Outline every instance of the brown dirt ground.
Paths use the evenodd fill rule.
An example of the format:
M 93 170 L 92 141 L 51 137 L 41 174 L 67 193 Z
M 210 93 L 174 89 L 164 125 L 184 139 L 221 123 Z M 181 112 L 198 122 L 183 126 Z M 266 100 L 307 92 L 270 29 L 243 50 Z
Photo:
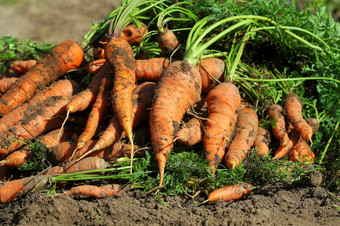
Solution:
M 154 194 L 143 196 L 142 191 L 131 190 L 118 197 L 114 197 L 99 199 L 86 198 L 79 196 L 49 195 L 42 193 L 30 194 L 7 204 L 0 205 L 0 225 L 7 225 L 305 225 L 337 225 L 340 220 L 340 211 L 335 208 L 339 203 L 329 195 L 327 190 L 318 186 L 272 184 L 256 190 L 250 195 L 242 200 L 196 206 L 207 197 L 203 195 L 193 200 L 188 197 L 174 196 L 161 199 L 163 203 L 158 201 Z M 0 4 L 0 36 L 11 35 L 21 39 L 27 38 L 35 42 L 58 43 L 68 39 L 72 39 L 81 42 L 83 36 L 89 29 L 92 21 L 97 22 L 104 18 L 120 2 L 112 0 L 99 1 L 85 0 L 21 0 L 14 4 Z

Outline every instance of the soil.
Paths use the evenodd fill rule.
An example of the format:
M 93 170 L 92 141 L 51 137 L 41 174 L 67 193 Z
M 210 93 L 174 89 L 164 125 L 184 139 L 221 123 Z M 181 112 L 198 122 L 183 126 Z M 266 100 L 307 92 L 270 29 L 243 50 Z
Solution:
M 87 198 L 80 196 L 50 195 L 40 192 L 21 197 L 10 203 L 0 205 L 0 225 L 7 225 L 305 225 L 338 225 L 340 220 L 339 202 L 332 198 L 328 190 L 319 186 L 320 182 L 300 185 L 292 184 L 275 184 L 264 186 L 253 191 L 251 195 L 237 201 L 209 203 L 198 206 L 196 205 L 206 199 L 206 195 L 200 195 L 193 199 L 187 196 L 173 196 L 164 198 L 157 198 L 155 194 L 143 195 L 141 191 L 125 189 L 124 193 L 120 196 L 99 199 Z M 81 42 L 83 37 L 91 26 L 92 21 L 97 22 L 101 20 L 118 5 L 120 1 L 110 0 L 93 1 L 89 0 L 23 0 L 8 4 L 0 4 L 0 36 L 11 35 L 21 40 L 27 38 L 36 42 L 57 43 L 70 39 Z M 334 195 L 339 197 L 339 193 Z

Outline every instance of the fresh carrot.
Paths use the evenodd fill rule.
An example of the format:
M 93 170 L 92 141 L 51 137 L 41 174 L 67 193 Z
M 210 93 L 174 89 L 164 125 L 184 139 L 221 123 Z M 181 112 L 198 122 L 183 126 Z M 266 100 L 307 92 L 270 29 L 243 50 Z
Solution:
M 304 139 L 300 139 L 298 143 L 290 150 L 289 155 L 288 155 L 290 160 L 294 161 L 298 161 L 302 163 L 311 163 L 313 162 L 315 158 L 315 154 L 312 151 L 310 147 Z
M 4 132 L 8 130 L 17 123 L 25 117 L 44 105 L 46 99 L 52 96 L 64 96 L 70 99 L 75 93 L 79 92 L 80 88 L 79 84 L 73 80 L 64 79 L 58 81 L 54 83 L 50 86 L 43 90 L 37 93 L 29 100 L 25 103 L 21 105 L 7 114 L 0 118 L 0 132 Z
M 84 55 L 83 51 L 77 43 L 73 41 L 64 41 L 51 50 L 47 55 L 34 66 L 25 74 L 16 81 L 6 93 L 1 96 L 0 101 L 0 114 L 5 115 L 15 108 L 23 103 L 32 97 L 38 90 L 40 88 L 48 85 L 69 71 L 78 68 L 81 63 L 82 63 Z
M 72 140 L 66 140 L 62 142 L 61 142 L 54 147 L 50 149 L 49 155 L 48 158 L 53 164 L 58 164 L 63 162 L 67 162 L 71 161 L 71 158 L 74 151 L 77 145 L 77 142 Z M 74 155 L 75 157 L 76 155 L 76 153 L 81 150 L 87 148 L 88 144 L 87 144 L 81 149 L 76 151 Z M 90 142 L 89 142 L 87 143 L 92 143 Z
M 244 108 L 243 110 L 238 113 L 238 117 L 237 121 L 235 134 L 229 146 L 225 156 L 225 163 L 228 168 L 234 168 L 240 164 L 245 158 L 250 149 L 253 145 L 256 138 L 258 126 L 258 118 L 254 110 L 248 108 Z
M 168 66 L 169 64 L 169 59 L 167 58 L 161 57 L 159 58 L 153 58 L 145 60 L 136 60 L 136 79 L 139 81 L 143 81 L 147 80 L 152 81 L 158 81 L 161 75 Z
M 99 69 L 103 66 L 106 61 L 104 58 L 99 58 L 101 59 L 98 59 L 88 62 L 86 66 L 85 67 L 87 72 L 92 73 L 90 74 L 94 74 L 97 73 Z
M 268 108 L 267 113 L 270 119 L 275 121 L 274 124 L 275 124 L 272 128 L 273 134 L 275 138 L 279 141 L 280 141 L 280 145 L 281 147 L 285 147 L 288 145 L 289 139 L 288 134 L 286 130 L 286 126 L 285 119 L 282 113 L 283 109 L 280 105 L 276 104 L 273 104 Z
M 11 63 L 10 67 L 16 74 L 22 75 L 28 72 L 37 62 L 36 60 L 17 60 Z
M 55 147 L 58 144 L 73 137 L 76 134 L 78 134 L 77 130 L 71 127 L 72 126 L 67 126 L 60 130 L 60 128 L 57 128 L 48 132 L 49 133 L 43 134 L 43 135 L 39 137 L 39 142 L 43 143 L 48 149 Z
M 294 130 L 290 133 L 288 141 L 288 145 L 286 146 L 281 146 L 275 151 L 273 159 L 278 159 L 282 158 L 287 155 L 290 151 L 296 144 L 298 141 L 300 137 L 299 133 L 295 130 Z
M 63 174 L 63 167 L 59 165 L 55 166 L 49 168 L 41 173 L 43 175 L 50 175 L 52 176 L 56 175 Z
M 107 162 L 103 159 L 98 157 L 88 157 L 79 161 L 75 160 L 69 162 L 65 164 L 63 169 L 64 173 L 71 173 L 78 172 L 95 169 L 104 169 L 108 167 L 108 166 Z
M 0 166 L 6 165 L 7 166 L 12 167 L 16 167 L 21 165 L 27 162 L 27 157 L 30 155 L 31 151 L 27 149 L 23 149 L 15 151 L 10 154 L 4 159 L 0 161 Z
M 63 118 L 59 117 L 64 115 L 66 111 L 65 107 L 69 100 L 68 98 L 61 96 L 53 96 L 46 99 L 44 107 L 34 112 L 26 118 L 19 122 L 3 135 L 2 139 L 3 145 L 0 149 L 0 155 L 6 155 L 11 152 L 24 145 L 27 140 L 31 140 L 43 133 L 51 129 L 60 127 Z M 6 141 L 10 142 L 5 145 Z
M 212 202 L 223 201 L 237 200 L 242 198 L 244 196 L 250 194 L 253 187 L 251 184 L 247 183 L 243 183 L 239 184 L 236 184 L 228 186 L 223 187 L 216 190 L 215 190 L 209 194 L 208 199 L 208 201 Z
M 6 91 L 10 89 L 11 85 L 15 83 L 16 79 L 17 80 L 19 79 L 16 77 L 10 77 L 8 78 L 4 78 L 0 79 L 0 94 L 4 94 Z
M 174 139 L 174 141 L 176 141 L 181 144 L 188 146 L 192 146 L 198 143 L 202 140 L 203 136 L 203 131 L 202 124 L 201 120 L 195 117 L 192 117 L 188 122 L 184 124 L 182 128 L 178 131 Z
M 207 166 L 211 167 L 213 174 L 218 166 L 222 160 L 225 154 L 225 149 L 230 143 L 232 138 L 233 132 L 235 128 L 237 120 L 237 110 L 239 107 L 241 99 L 239 91 L 237 87 L 231 83 L 220 83 L 211 90 L 208 94 L 206 99 L 208 107 L 208 118 L 205 124 L 205 131 L 203 139 L 203 143 L 205 151 L 205 158 L 209 161 Z
M 165 28 L 162 29 L 158 31 L 157 40 L 158 43 L 163 55 L 168 56 L 178 47 L 179 43 L 179 42 L 174 32 L 169 29 L 165 27 Z
M 164 175 L 164 171 L 167 158 L 172 149 L 173 145 L 174 136 L 177 132 L 181 121 L 186 111 L 196 103 L 199 101 L 201 92 L 201 77 L 199 73 L 198 68 L 185 61 L 175 61 L 169 65 L 158 82 L 155 93 L 154 101 L 151 109 L 149 122 L 150 128 L 152 146 L 158 163 L 160 174 L 160 185 L 162 185 Z
M 218 82 L 222 82 L 224 77 L 225 67 L 225 62 L 222 60 L 218 58 L 207 58 L 201 60 L 199 66 L 200 73 L 202 77 L 202 93 L 208 93 Z
M 142 22 L 140 22 L 140 27 L 133 23 L 126 26 L 123 30 L 120 37 L 125 40 L 131 45 L 135 45 L 140 43 L 142 39 L 143 35 L 145 35 L 148 31 L 148 29 L 146 25 Z
M 256 151 L 257 155 L 261 156 L 265 156 L 269 154 L 269 145 L 271 141 L 271 139 L 269 131 L 265 128 L 261 126 L 258 126 L 256 138 L 253 145 Z
M 298 95 L 294 94 L 295 93 L 291 93 L 286 96 L 284 100 L 285 104 L 285 110 L 286 116 L 289 122 L 294 126 L 295 130 L 299 132 L 302 137 L 306 140 L 311 140 L 311 138 L 313 134 L 313 130 L 311 126 L 306 122 L 302 115 L 302 106 L 303 108 L 302 102 Z
M 90 185 L 78 185 L 80 186 L 73 187 L 69 190 L 64 192 L 65 195 L 80 195 L 89 196 L 93 197 L 98 198 L 110 197 L 120 195 L 122 192 L 121 186 L 117 184 L 113 184 L 109 185 L 100 186 Z

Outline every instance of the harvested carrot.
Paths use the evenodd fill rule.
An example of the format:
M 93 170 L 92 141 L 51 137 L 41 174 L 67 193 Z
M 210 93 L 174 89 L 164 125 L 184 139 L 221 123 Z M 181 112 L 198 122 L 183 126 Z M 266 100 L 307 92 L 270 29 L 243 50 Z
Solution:
M 274 120 L 275 120 L 275 125 L 272 129 L 274 137 L 279 141 L 280 141 L 280 145 L 281 147 L 285 147 L 288 145 L 289 139 L 288 134 L 286 130 L 286 125 L 284 116 L 282 114 L 283 109 L 280 105 L 276 104 L 272 104 L 268 109 L 267 112 L 269 119 Z
M 188 122 L 184 124 L 184 125 L 177 133 L 174 139 L 176 141 L 181 144 L 188 146 L 192 146 L 198 143 L 202 140 L 203 136 L 203 130 L 201 120 L 195 117 L 192 117 Z
M 240 199 L 244 196 L 250 194 L 253 187 L 251 184 L 247 183 L 242 183 L 240 184 L 236 184 L 229 186 L 223 187 L 219 189 L 215 190 L 209 194 L 208 199 L 210 202 L 225 201 L 236 200 Z
M 161 57 L 159 58 L 154 58 L 143 60 L 136 60 L 136 79 L 140 81 L 140 80 L 145 81 L 145 80 L 154 81 L 158 81 L 161 75 L 168 66 L 170 62 L 168 58 Z
M 284 100 L 285 104 L 285 108 L 286 116 L 290 123 L 292 124 L 296 131 L 298 131 L 302 137 L 306 140 L 311 140 L 311 138 L 313 134 L 313 130 L 311 126 L 306 122 L 302 115 L 302 106 L 303 108 L 302 102 L 298 95 L 294 94 L 295 93 L 291 93 L 286 96 Z
M 79 92 L 80 88 L 79 84 L 73 80 L 64 79 L 58 81 L 54 83 L 50 86 L 43 90 L 35 94 L 31 99 L 26 102 L 2 117 L 0 120 L 0 132 L 4 132 L 8 130 L 26 116 L 30 114 L 43 106 L 47 98 L 54 96 L 64 96 L 70 99 L 75 93 Z
M 222 82 L 224 77 L 225 67 L 226 67 L 224 61 L 218 58 L 207 58 L 201 60 L 199 66 L 199 70 L 202 77 L 202 93 L 208 93 L 218 82 Z
M 42 175 L 49 175 L 53 176 L 56 175 L 63 174 L 63 167 L 59 165 L 51 167 L 46 170 L 42 172 Z
M 61 142 L 54 147 L 50 149 L 49 156 L 49 161 L 50 161 L 54 164 L 58 164 L 63 162 L 67 162 L 71 161 L 71 157 L 77 145 L 77 142 L 70 140 L 66 140 L 62 142 Z M 76 153 L 80 150 L 77 150 L 74 155 L 75 157 L 76 155 Z M 83 149 L 86 147 L 82 148 Z
M 75 42 L 70 40 L 71 41 L 65 41 L 61 43 L 54 48 L 41 60 L 34 66 L 25 74 L 16 81 L 6 93 L 1 96 L 0 101 L 0 114 L 5 115 L 15 108 L 23 103 L 32 97 L 38 90 L 40 88 L 48 85 L 69 71 L 78 68 L 81 63 L 82 63 L 84 55 L 83 51 L 79 45 Z
M 106 61 L 104 58 L 99 58 L 101 59 L 97 59 L 89 62 L 85 67 L 87 72 L 92 73 L 90 74 L 94 74 L 97 73 L 99 69 L 103 66 Z
M 79 161 L 75 160 L 69 162 L 65 164 L 63 169 L 64 173 L 71 173 L 78 172 L 95 169 L 103 169 L 107 168 L 108 164 L 107 163 L 104 159 L 97 157 L 88 157 Z
M 275 151 L 273 159 L 278 159 L 282 158 L 287 155 L 290 151 L 296 144 L 298 141 L 300 137 L 299 133 L 295 130 L 293 130 L 289 136 L 288 143 L 288 145 L 283 147 L 284 146 L 281 146 Z
M 235 128 L 237 120 L 237 110 L 239 107 L 241 99 L 239 91 L 237 87 L 231 83 L 221 83 L 214 87 L 208 94 L 206 99 L 208 107 L 208 118 L 205 125 L 205 131 L 203 139 L 203 143 L 205 151 L 205 158 L 209 161 L 208 166 L 211 167 L 213 174 L 215 170 L 221 162 L 225 154 L 225 149 L 230 143 L 232 138 L 233 132 Z
M 315 158 L 315 154 L 312 151 L 310 147 L 304 139 L 300 139 L 298 143 L 290 150 L 289 155 L 289 159 L 293 161 L 298 161 L 302 163 L 311 163 L 313 162 Z
M 143 35 L 145 35 L 148 31 L 148 29 L 146 25 L 142 22 L 140 22 L 140 27 L 133 23 L 126 26 L 123 30 L 120 36 L 120 38 L 125 40 L 126 41 L 131 45 L 135 45 L 140 43 L 142 39 Z
M 157 41 L 161 50 L 163 54 L 163 55 L 168 56 L 178 47 L 179 43 L 179 42 L 174 32 L 169 29 L 165 27 L 165 28 L 160 29 L 158 30 Z
M 261 126 L 258 126 L 256 138 L 253 145 L 256 151 L 257 155 L 261 156 L 265 156 L 269 154 L 269 145 L 271 141 L 270 134 L 268 130 Z
M 4 159 L 0 161 L 0 166 L 6 165 L 10 167 L 16 167 L 21 165 L 27 162 L 27 157 L 30 155 L 31 151 L 27 149 L 23 149 L 15 151 L 10 154 Z
M 36 60 L 17 60 L 13 62 L 12 63 L 10 66 L 11 69 L 16 73 L 20 75 L 22 75 L 28 72 L 37 62 Z
M 116 196 L 121 194 L 122 193 L 121 186 L 117 184 L 113 184 L 109 185 L 100 186 L 90 185 L 81 185 L 74 187 L 73 187 L 69 190 L 64 192 L 65 195 L 80 195 L 89 196 L 97 198 L 102 198 Z
M 258 126 L 258 118 L 254 110 L 247 108 L 245 108 L 239 112 L 237 121 L 235 134 L 229 146 L 225 156 L 225 163 L 228 168 L 234 168 L 240 164 L 245 158 L 250 149 L 253 145 L 256 138 Z
M 0 155 L 6 155 L 11 152 L 24 145 L 27 140 L 31 140 L 43 133 L 54 128 L 60 127 L 63 118 L 59 117 L 64 115 L 66 111 L 65 107 L 69 100 L 68 98 L 61 96 L 53 96 L 46 99 L 44 107 L 34 112 L 26 118 L 19 122 L 3 135 L 2 140 L 2 147 L 0 147 Z M 7 140 L 10 143 L 5 144 Z
M 3 94 L 10 88 L 12 84 L 14 84 L 15 81 L 19 79 L 16 77 L 10 77 L 8 78 L 4 78 L 0 79 L 0 94 Z
M 151 109 L 149 122 L 150 128 L 152 146 L 158 163 L 160 174 L 160 185 L 162 185 L 164 175 L 164 171 L 168 154 L 172 151 L 174 136 L 177 132 L 181 121 L 186 111 L 188 111 L 195 103 L 199 101 L 201 92 L 201 77 L 199 73 L 198 68 L 185 61 L 175 61 L 169 65 L 158 82 L 155 93 L 154 101 Z

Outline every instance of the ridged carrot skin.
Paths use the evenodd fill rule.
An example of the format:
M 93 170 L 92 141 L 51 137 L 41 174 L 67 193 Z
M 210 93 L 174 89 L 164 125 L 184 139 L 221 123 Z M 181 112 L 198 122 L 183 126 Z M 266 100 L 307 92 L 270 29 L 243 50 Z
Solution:
M 140 81 L 157 81 L 159 80 L 161 75 L 165 70 L 168 66 L 170 62 L 168 58 L 161 57 L 159 58 L 154 58 L 143 60 L 136 60 L 136 79 Z
M 208 199 L 211 202 L 224 201 L 237 200 L 242 198 L 242 197 L 251 193 L 251 188 L 253 187 L 251 184 L 247 183 L 240 183 L 242 184 L 237 184 L 221 188 L 214 191 L 209 194 Z
M 56 80 L 63 75 L 69 71 L 75 69 L 79 67 L 83 60 L 84 54 L 82 49 L 76 42 L 69 40 L 61 43 L 54 48 L 41 60 L 36 64 L 25 74 L 16 81 L 6 93 L 1 96 L 0 101 L 0 115 L 5 115 L 9 112 L 29 99 L 38 91 L 40 87 L 48 86 L 52 82 Z
M 254 147 L 256 150 L 257 155 L 261 156 L 265 156 L 268 155 L 269 151 L 269 145 L 271 141 L 270 134 L 268 130 L 260 126 L 258 126 L 257 134 L 256 138 L 254 142 Z
M 20 78 L 14 77 L 7 77 L 9 78 L 3 77 L 5 78 L 0 79 L 0 94 L 4 94 L 7 90 L 9 90 L 12 85 L 13 84 Z
M 153 104 L 151 109 L 149 122 L 150 128 L 152 146 L 158 163 L 160 174 L 160 185 L 163 183 L 164 171 L 168 154 L 172 151 L 174 136 L 177 132 L 182 119 L 186 111 L 197 102 L 200 100 L 201 88 L 201 77 L 199 73 L 198 68 L 185 61 L 175 61 L 167 67 L 157 85 Z
M 63 172 L 66 173 L 71 173 L 84 171 L 94 169 L 103 169 L 107 168 L 108 165 L 105 160 L 98 157 L 88 157 L 79 161 L 75 160 L 69 162 L 64 165 Z
M 20 75 L 22 75 L 28 72 L 37 62 L 36 60 L 15 60 L 10 66 L 11 69 L 16 73 Z

